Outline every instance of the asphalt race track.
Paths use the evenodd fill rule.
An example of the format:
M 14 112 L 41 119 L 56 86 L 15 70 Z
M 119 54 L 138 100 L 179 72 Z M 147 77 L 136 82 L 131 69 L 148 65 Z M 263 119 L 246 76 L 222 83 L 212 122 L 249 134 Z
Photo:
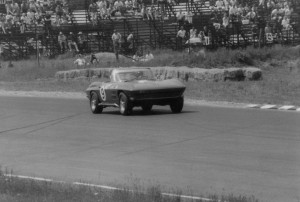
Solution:
M 130 185 L 130 181 L 139 180 L 146 184 L 161 184 L 164 188 L 188 190 L 195 195 L 202 194 L 226 194 L 230 193 L 253 196 L 263 201 L 282 202 L 295 202 L 300 200 L 300 113 L 262 110 L 198 106 L 185 106 L 182 114 L 171 114 L 169 107 L 155 107 L 152 113 L 144 116 L 138 108 L 131 117 L 120 116 L 117 109 L 105 109 L 103 114 L 95 115 L 91 113 L 86 99 L 67 99 L 16 97 L 0 97 L 0 165 L 4 168 L 13 169 L 15 174 L 49 178 L 69 181 L 80 180 L 100 184 L 118 183 Z

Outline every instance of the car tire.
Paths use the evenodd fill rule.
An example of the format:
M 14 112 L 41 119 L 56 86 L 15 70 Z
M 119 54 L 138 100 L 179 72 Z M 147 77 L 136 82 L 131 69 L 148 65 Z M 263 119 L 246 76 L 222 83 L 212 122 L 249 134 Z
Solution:
M 130 102 L 127 96 L 122 92 L 121 92 L 119 96 L 119 101 L 120 113 L 125 116 L 130 114 L 132 110 L 132 108 L 130 104 Z
M 146 104 L 141 106 L 144 113 L 149 113 L 152 109 L 153 105 L 150 104 Z
M 184 103 L 184 99 L 185 98 L 181 97 L 177 99 L 170 104 L 171 111 L 174 113 L 180 113 L 182 111 Z
M 91 93 L 90 106 L 92 113 L 97 114 L 102 113 L 103 109 L 103 107 L 101 106 L 99 106 L 99 98 L 96 92 L 93 92 Z

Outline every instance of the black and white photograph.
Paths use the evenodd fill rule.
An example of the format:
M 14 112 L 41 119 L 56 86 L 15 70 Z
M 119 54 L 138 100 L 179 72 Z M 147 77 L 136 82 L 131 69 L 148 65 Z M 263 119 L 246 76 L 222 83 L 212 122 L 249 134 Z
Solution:
M 0 0 L 0 202 L 300 202 L 300 0 Z

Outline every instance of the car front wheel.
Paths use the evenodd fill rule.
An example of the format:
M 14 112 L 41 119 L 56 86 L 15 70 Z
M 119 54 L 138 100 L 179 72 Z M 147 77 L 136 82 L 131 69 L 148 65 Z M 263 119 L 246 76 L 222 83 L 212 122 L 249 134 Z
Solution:
M 120 112 L 122 115 L 126 115 L 125 116 L 130 114 L 132 109 L 130 105 L 130 102 L 128 98 L 124 93 L 120 93 L 119 98 L 119 102 Z
M 91 93 L 90 106 L 92 113 L 96 114 L 101 113 L 102 113 L 103 109 L 103 107 L 101 106 L 99 106 L 99 99 L 97 93 L 93 92 Z
M 171 111 L 174 113 L 180 113 L 182 111 L 184 103 L 184 99 L 185 98 L 181 97 L 177 99 L 170 104 Z

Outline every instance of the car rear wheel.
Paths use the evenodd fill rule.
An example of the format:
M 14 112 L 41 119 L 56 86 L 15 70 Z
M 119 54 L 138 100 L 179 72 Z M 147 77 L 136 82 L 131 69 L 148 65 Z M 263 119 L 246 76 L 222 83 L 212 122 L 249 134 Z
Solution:
M 180 113 L 182 111 L 184 103 L 184 98 L 182 97 L 180 98 L 179 98 L 174 101 L 170 104 L 171 111 L 174 113 Z
M 142 109 L 144 113 L 149 113 L 152 109 L 153 105 L 149 104 L 144 104 L 143 106 L 142 104 Z
M 120 112 L 122 115 L 126 115 L 125 116 L 130 114 L 132 110 L 132 106 L 131 108 L 130 102 L 128 98 L 124 93 L 120 93 L 119 98 L 119 102 Z
M 93 92 L 91 93 L 90 106 L 92 113 L 96 114 L 101 113 L 102 113 L 103 109 L 103 107 L 101 106 L 99 106 L 99 98 L 97 94 L 98 93 Z

